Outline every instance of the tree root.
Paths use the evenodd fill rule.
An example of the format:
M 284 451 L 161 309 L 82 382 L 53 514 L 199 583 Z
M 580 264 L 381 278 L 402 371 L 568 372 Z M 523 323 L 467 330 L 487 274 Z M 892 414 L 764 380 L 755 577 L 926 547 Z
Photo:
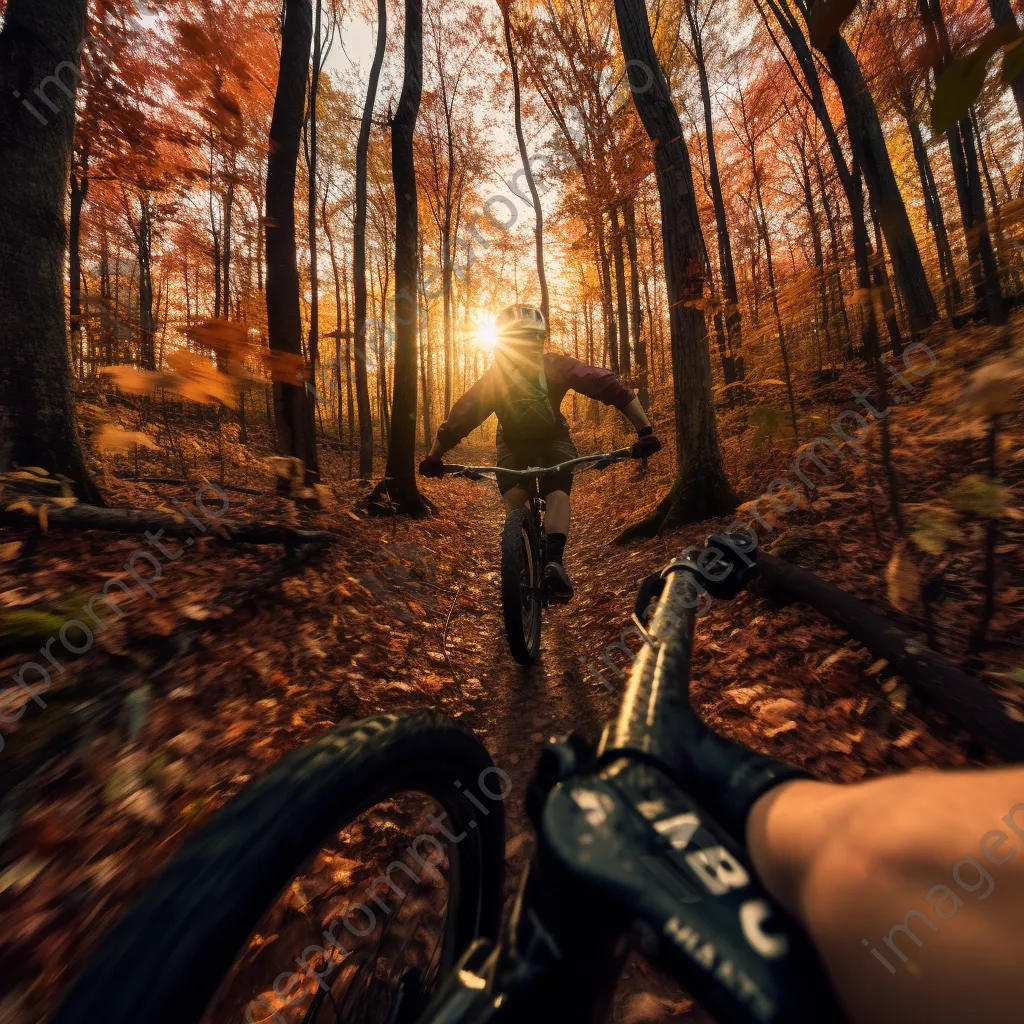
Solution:
M 613 543 L 622 544 L 635 540 L 652 538 L 665 531 L 675 529 L 689 524 L 713 519 L 733 511 L 738 506 L 738 499 L 723 480 L 717 488 L 684 486 L 681 480 L 676 480 L 669 492 L 647 518 L 625 529 L 614 538 Z
M 769 584 L 781 587 L 829 618 L 878 658 L 884 658 L 900 676 L 936 707 L 972 734 L 979 743 L 1009 761 L 1018 762 L 1024 759 L 1024 722 L 1015 721 L 1006 714 L 1002 701 L 982 685 L 911 636 L 905 633 L 863 601 L 823 580 L 816 574 L 764 553 L 758 555 L 759 572 Z
M 401 494 L 397 489 L 389 490 L 386 480 L 382 480 L 365 499 L 360 500 L 359 506 L 371 516 L 409 515 L 413 518 L 425 518 L 434 513 L 435 506 L 414 486 Z

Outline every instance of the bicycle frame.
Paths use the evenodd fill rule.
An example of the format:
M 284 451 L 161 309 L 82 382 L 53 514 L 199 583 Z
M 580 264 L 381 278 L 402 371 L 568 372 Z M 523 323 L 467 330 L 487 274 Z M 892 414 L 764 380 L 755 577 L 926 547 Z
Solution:
M 732 597 L 756 571 L 756 553 L 731 534 L 710 538 L 717 555 L 704 570 L 704 558 L 677 560 L 641 587 L 635 620 L 644 628 L 644 646 L 635 663 L 616 721 L 608 726 L 596 751 L 576 736 L 546 744 L 526 804 L 539 841 L 506 934 L 495 948 L 478 939 L 443 985 L 418 1024 L 484 1024 L 525 1020 L 533 1024 L 593 1024 L 605 1015 L 631 938 L 647 959 L 669 971 L 721 1024 L 835 1024 L 845 1019 L 810 940 L 758 882 L 746 854 L 687 790 L 686 753 L 677 739 L 694 716 L 688 700 L 689 667 L 696 607 L 703 593 Z M 707 570 L 729 565 L 724 577 L 712 578 Z

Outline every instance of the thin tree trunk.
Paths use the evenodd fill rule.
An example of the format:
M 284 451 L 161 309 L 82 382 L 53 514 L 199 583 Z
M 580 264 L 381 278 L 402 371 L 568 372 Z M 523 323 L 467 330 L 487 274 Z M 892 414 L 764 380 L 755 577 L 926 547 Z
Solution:
M 317 178 L 318 154 L 318 119 L 317 104 L 322 58 L 321 28 L 322 24 L 322 0 L 315 0 L 312 68 L 309 87 L 308 121 L 309 125 L 308 180 L 308 235 L 310 258 L 310 284 L 311 294 L 308 343 L 312 377 L 315 381 L 319 360 L 319 290 L 317 232 L 317 213 L 316 206 L 318 193 Z
M 83 155 L 80 173 L 73 166 L 70 176 L 69 262 L 69 288 L 71 351 L 73 358 L 77 357 L 79 364 L 79 374 L 84 377 L 84 356 L 82 342 L 82 324 L 83 314 L 81 300 L 82 270 L 80 256 L 81 222 L 82 209 L 88 194 L 88 153 Z
M 544 265 L 543 238 L 543 213 L 528 153 L 522 125 L 521 95 L 517 64 L 511 35 L 510 16 L 510 8 L 511 0 L 499 0 L 503 20 L 505 44 L 512 78 L 515 122 L 515 128 L 520 156 L 532 200 L 535 216 L 535 240 L 537 271 L 541 300 L 541 310 L 546 324 L 550 330 L 550 313 L 548 288 Z
M 934 235 L 941 278 L 943 282 L 945 303 L 948 315 L 951 320 L 956 309 L 962 301 L 962 295 L 950 244 L 940 197 L 919 123 L 914 117 L 908 115 L 906 119 L 911 139 L 924 199 L 926 215 Z
M 368 478 L 373 472 L 373 429 L 367 375 L 366 334 L 367 308 L 366 261 L 367 159 L 373 112 L 379 79 L 386 48 L 387 20 L 387 0 L 377 0 L 378 17 L 376 45 L 368 83 L 356 153 L 356 204 L 353 232 L 353 267 L 355 371 L 360 440 L 359 477 Z
M 987 223 L 973 128 L 969 116 L 958 121 L 946 133 L 966 241 L 971 259 L 971 274 L 977 307 L 986 307 L 991 323 L 1002 323 L 1005 319 L 1005 310 L 1001 294 L 997 264 Z M 939 0 L 919 0 L 918 5 L 927 40 L 933 54 L 933 70 L 936 76 L 951 63 L 952 58 L 948 34 Z
M 649 373 L 647 349 L 643 337 L 643 318 L 640 293 L 640 273 L 636 233 L 635 204 L 633 197 L 629 196 L 623 204 L 624 225 L 630 269 L 632 326 L 634 347 L 638 371 L 638 397 L 644 409 L 649 408 Z
M 621 375 L 628 378 L 631 372 L 631 361 L 629 319 L 625 275 L 622 232 L 618 215 L 618 208 L 613 204 L 610 211 L 612 235 L 611 239 L 613 250 L 616 285 L 616 300 L 618 312 L 619 371 Z
M 609 365 L 614 372 L 619 373 L 619 364 L 611 268 L 606 241 L 603 213 L 599 211 L 597 219 L 598 260 L 602 289 L 602 314 L 605 337 L 605 357 L 602 361 L 602 365 Z
M 710 91 L 703 49 L 703 36 L 690 0 L 686 0 L 685 10 L 694 47 L 695 61 L 698 72 L 704 113 L 709 169 L 709 180 L 716 220 L 717 243 L 723 300 L 725 304 L 725 327 L 727 339 L 727 353 L 723 360 L 723 372 L 726 384 L 743 379 L 742 363 L 735 358 L 742 349 L 741 318 L 731 244 L 719 172 L 715 143 Z
M 267 265 L 266 298 L 270 350 L 292 356 L 298 365 L 302 354 L 302 327 L 300 305 L 300 285 L 296 251 L 295 190 L 305 106 L 309 53 L 312 40 L 312 0 L 286 0 L 282 30 L 280 68 L 271 125 L 266 190 L 266 253 Z M 313 403 L 305 385 L 281 380 L 274 383 L 274 406 L 280 454 L 297 458 L 303 463 L 307 483 L 317 482 L 319 475 L 317 462 Z
M 143 369 L 150 370 L 156 369 L 155 356 L 155 329 L 153 307 L 152 252 L 152 230 L 151 201 L 148 193 L 144 193 L 140 201 L 140 214 L 138 234 L 139 310 L 140 360 Z

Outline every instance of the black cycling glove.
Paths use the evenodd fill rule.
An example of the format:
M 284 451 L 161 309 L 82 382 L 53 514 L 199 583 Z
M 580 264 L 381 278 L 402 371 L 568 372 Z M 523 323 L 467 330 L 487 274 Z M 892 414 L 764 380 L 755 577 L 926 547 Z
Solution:
M 647 458 L 656 453 L 660 450 L 662 446 L 660 440 L 654 435 L 653 427 L 647 426 L 642 428 L 638 432 L 638 441 L 631 447 L 631 453 L 634 458 Z
M 428 478 L 435 478 L 440 479 L 444 474 L 444 466 L 441 455 L 432 456 L 423 459 L 419 466 L 419 474 Z

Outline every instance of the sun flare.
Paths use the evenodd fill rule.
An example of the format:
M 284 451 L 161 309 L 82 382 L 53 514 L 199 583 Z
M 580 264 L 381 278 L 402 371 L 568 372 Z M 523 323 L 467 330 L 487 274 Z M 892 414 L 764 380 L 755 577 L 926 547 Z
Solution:
M 497 344 L 498 338 L 497 329 L 493 319 L 488 316 L 481 316 L 477 321 L 476 336 L 478 345 L 483 351 L 488 352 L 493 351 Z

